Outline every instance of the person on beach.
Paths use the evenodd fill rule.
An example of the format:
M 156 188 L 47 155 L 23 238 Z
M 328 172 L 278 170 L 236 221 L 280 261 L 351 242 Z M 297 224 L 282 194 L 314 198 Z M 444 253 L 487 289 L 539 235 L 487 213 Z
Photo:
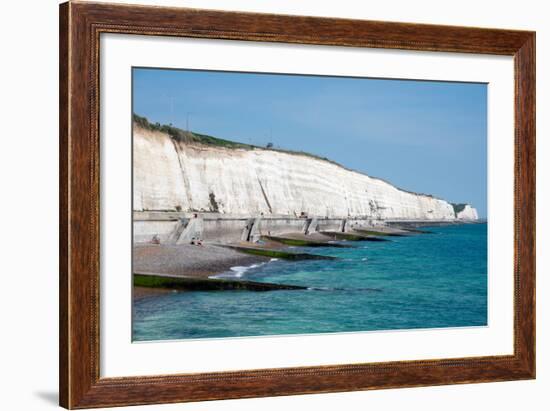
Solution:
M 203 244 L 203 243 L 202 239 L 194 237 L 191 240 L 190 244 L 193 245 L 202 246 Z
M 199 237 L 192 237 L 190 244 L 193 245 L 203 246 L 203 242 L 201 238 Z M 194 220 L 198 218 L 198 213 L 194 213 L 193 216 Z M 195 233 L 198 234 L 200 237 L 200 233 L 199 232 Z

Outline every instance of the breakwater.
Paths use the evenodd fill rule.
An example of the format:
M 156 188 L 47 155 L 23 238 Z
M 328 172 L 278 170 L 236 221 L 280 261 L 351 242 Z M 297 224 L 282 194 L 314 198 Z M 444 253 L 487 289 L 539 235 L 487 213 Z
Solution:
M 212 278 L 202 278 L 179 276 L 170 276 L 165 274 L 145 273 L 134 273 L 133 280 L 135 286 L 153 288 L 189 291 L 212 291 L 229 290 L 264 291 L 287 290 L 306 290 L 307 287 L 302 286 L 279 284 L 241 280 L 222 279 Z

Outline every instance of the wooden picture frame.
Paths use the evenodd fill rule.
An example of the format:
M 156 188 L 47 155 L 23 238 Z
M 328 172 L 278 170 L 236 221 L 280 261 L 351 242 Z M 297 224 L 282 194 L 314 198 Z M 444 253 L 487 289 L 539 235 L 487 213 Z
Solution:
M 307 17 L 213 11 L 191 9 L 70 2 L 60 5 L 60 363 L 60 404 L 67 409 L 269 396 L 528 379 L 535 378 L 535 32 Z M 477 53 L 513 56 L 515 76 L 515 137 L 514 340 L 514 355 L 292 368 L 117 378 L 99 378 L 99 298 L 100 209 L 99 196 L 99 53 L 101 33 L 122 33 L 126 34 L 240 40 L 446 52 Z

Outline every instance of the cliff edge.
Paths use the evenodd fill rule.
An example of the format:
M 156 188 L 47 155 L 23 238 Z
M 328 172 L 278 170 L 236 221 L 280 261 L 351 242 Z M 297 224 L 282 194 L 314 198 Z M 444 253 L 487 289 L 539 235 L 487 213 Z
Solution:
M 159 211 L 212 212 L 237 215 L 282 215 L 299 216 L 303 214 L 320 217 L 357 217 L 381 220 L 393 219 L 454 221 L 477 220 L 477 211 L 470 205 L 454 205 L 444 200 L 399 189 L 387 182 L 343 167 L 328 160 L 305 154 L 260 148 L 204 136 L 214 140 L 202 140 L 192 133 L 182 134 L 179 138 L 161 129 L 148 127 L 142 120 L 134 123 L 133 131 L 134 181 L 133 205 L 134 211 Z

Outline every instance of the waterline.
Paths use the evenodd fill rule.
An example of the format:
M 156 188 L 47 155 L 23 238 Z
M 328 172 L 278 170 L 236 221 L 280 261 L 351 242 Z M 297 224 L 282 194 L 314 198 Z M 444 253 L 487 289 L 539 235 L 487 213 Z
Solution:
M 308 287 L 303 290 L 281 290 L 258 293 L 245 291 L 199 291 L 164 294 L 134 302 L 134 339 L 139 341 L 171 339 L 204 338 L 390 330 L 483 326 L 487 324 L 487 232 L 485 224 L 431 228 L 437 235 L 418 235 L 394 238 L 392 242 L 375 242 L 351 248 L 317 247 L 315 253 L 338 258 L 337 260 L 309 260 L 305 261 L 275 260 L 246 267 L 234 267 L 227 273 L 219 274 L 235 279 Z M 312 250 L 301 246 L 300 251 L 307 252 Z

